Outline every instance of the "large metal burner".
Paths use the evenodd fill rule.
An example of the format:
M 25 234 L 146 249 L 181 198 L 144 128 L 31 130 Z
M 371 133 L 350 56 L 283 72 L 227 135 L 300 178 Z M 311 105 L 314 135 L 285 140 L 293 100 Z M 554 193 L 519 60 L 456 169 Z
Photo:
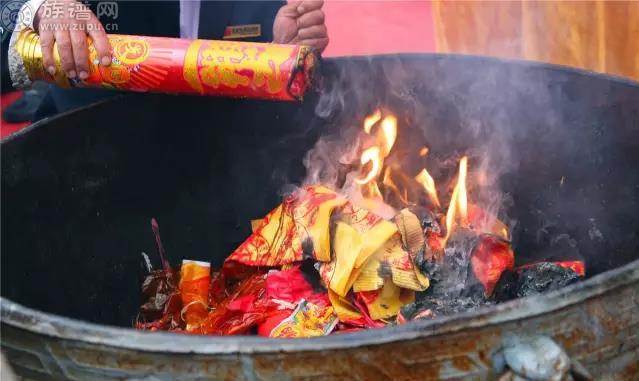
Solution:
M 636 380 L 639 355 L 639 84 L 621 79 L 549 65 L 465 56 L 405 55 L 339 59 L 324 62 L 325 88 L 343 87 L 342 97 L 331 99 L 309 96 L 303 104 L 149 95 L 126 96 L 42 121 L 2 142 L 2 348 L 18 373 L 36 379 L 82 380 L 161 379 L 200 380 L 364 380 L 495 379 L 495 356 L 511 337 L 548 336 L 599 380 Z M 400 120 L 414 121 L 413 141 L 428 137 L 430 146 L 458 153 L 499 131 L 514 163 L 503 170 L 500 187 L 514 200 L 507 214 L 518 222 L 512 233 L 521 264 L 548 257 L 578 256 L 586 262 L 588 279 L 558 291 L 433 321 L 415 321 L 403 326 L 314 339 L 282 340 L 247 337 L 204 337 L 136 331 L 130 328 L 137 309 L 141 252 L 156 253 L 148 222 L 152 216 L 158 218 L 169 258 L 175 263 L 184 258 L 212 260 L 216 266 L 250 233 L 249 221 L 277 205 L 286 184 L 299 182 L 304 174 L 302 158 L 320 136 L 365 114 L 381 103 L 392 106 Z M 564 233 L 575 243 L 567 254 L 551 244 Z

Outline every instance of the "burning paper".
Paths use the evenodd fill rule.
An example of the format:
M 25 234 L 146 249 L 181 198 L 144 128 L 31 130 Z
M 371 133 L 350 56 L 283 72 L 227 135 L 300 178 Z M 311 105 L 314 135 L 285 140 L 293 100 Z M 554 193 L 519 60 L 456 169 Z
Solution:
M 430 319 L 566 285 L 584 275 L 584 263 L 579 261 L 544 263 L 515 267 L 515 255 L 508 228 L 492 211 L 473 202 L 472 163 L 470 156 L 460 156 L 446 191 L 442 189 L 425 166 L 415 175 L 404 174 L 400 165 L 391 166 L 398 135 L 398 119 L 387 111 L 377 110 L 363 120 L 362 136 L 353 163 L 347 163 L 352 170 L 340 190 L 333 189 L 334 184 L 309 184 L 286 196 L 280 204 L 263 218 L 250 221 L 252 233 L 226 260 L 219 272 L 211 273 L 207 263 L 183 261 L 178 289 L 170 271 L 150 274 L 145 289 L 144 317 L 155 321 L 138 324 L 137 328 L 176 330 L 214 335 L 255 333 L 272 337 L 311 337 L 405 323 L 413 319 Z M 421 147 L 418 157 L 429 155 L 429 148 Z M 158 227 L 153 225 L 162 254 Z
M 346 200 L 334 192 L 324 187 L 309 187 L 286 198 L 282 204 L 267 215 L 251 236 L 232 253 L 227 260 L 225 266 L 234 266 L 239 265 L 272 267 L 301 262 L 304 258 L 304 245 L 305 241 L 312 244 L 312 254 L 317 260 L 328 261 L 331 257 L 330 251 L 329 224 L 332 212 L 335 208 L 344 204 Z

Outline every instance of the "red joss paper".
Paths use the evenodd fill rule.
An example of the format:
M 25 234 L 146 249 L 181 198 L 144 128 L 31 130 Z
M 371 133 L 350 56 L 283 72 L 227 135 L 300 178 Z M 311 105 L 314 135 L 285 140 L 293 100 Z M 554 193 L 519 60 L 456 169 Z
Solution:
M 290 303 L 296 303 L 303 299 L 316 305 L 322 306 L 326 306 L 330 305 L 330 301 L 326 292 L 315 292 L 299 268 L 295 268 L 290 270 L 274 271 L 268 273 L 266 280 L 266 294 L 268 298 L 277 301 L 282 301 Z
M 513 251 L 510 243 L 496 236 L 488 234 L 483 234 L 471 254 L 471 264 L 474 274 L 484 287 L 485 295 L 491 295 L 495 286 L 501 275 L 505 270 L 513 268 L 515 260 Z

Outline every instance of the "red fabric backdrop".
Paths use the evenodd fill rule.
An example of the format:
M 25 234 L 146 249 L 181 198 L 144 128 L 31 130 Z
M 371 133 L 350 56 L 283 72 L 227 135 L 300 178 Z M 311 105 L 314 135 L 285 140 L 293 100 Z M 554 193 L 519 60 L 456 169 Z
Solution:
M 330 42 L 325 52 L 325 56 L 334 56 L 412 52 L 430 52 L 435 51 L 435 43 L 431 1 L 417 0 L 410 1 L 396 0 L 380 0 L 376 1 L 360 0 L 326 0 L 324 8 L 326 16 L 326 22 L 329 33 Z

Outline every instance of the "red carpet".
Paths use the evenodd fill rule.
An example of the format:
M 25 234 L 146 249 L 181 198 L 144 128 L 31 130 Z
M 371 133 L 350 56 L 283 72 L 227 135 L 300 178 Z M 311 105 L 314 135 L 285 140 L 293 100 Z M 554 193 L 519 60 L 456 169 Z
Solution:
M 0 138 L 3 138 L 23 128 L 29 124 L 28 122 L 20 123 L 8 123 L 3 120 L 0 124 Z M 0 96 L 0 110 L 2 110 L 6 107 L 12 103 L 21 96 L 21 92 L 16 91 L 16 92 L 7 93 Z

